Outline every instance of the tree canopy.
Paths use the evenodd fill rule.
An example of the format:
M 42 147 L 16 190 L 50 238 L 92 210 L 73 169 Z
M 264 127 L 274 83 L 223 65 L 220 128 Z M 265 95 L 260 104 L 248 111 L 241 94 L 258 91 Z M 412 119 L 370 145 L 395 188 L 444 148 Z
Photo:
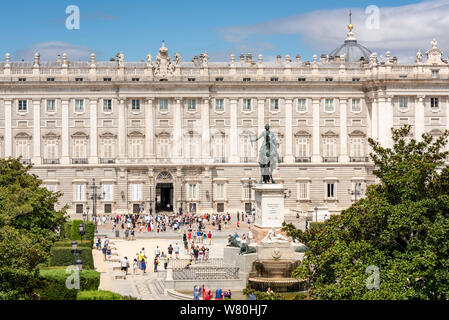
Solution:
M 55 211 L 55 205 L 62 193 L 53 193 L 41 186 L 42 182 L 37 176 L 29 173 L 30 166 L 24 168 L 18 159 L 0 159 L 0 300 L 11 299 L 31 299 L 35 297 L 34 290 L 40 286 L 38 265 L 47 261 L 52 244 L 57 238 L 57 232 L 65 221 L 65 209 Z
M 310 249 L 306 254 L 302 265 L 294 272 L 294 276 L 309 279 L 310 293 L 315 299 L 449 299 L 449 168 L 443 164 L 449 153 L 444 150 L 449 133 L 446 131 L 440 138 L 434 138 L 429 134 L 424 134 L 419 141 L 410 138 L 411 126 L 404 126 L 403 128 L 392 130 L 394 144 L 392 148 L 385 148 L 372 139 L 368 139 L 372 150 L 370 155 L 376 168 L 373 172 L 380 183 L 368 186 L 364 197 L 340 214 L 331 217 L 326 223 L 305 232 L 296 229 L 291 225 L 284 226 L 287 233 L 305 243 Z M 377 277 L 379 286 L 374 284 Z

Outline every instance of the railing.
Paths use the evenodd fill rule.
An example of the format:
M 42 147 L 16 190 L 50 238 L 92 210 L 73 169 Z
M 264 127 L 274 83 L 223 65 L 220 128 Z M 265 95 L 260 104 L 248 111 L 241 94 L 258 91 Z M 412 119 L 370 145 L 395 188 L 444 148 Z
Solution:
M 43 159 L 43 164 L 58 164 L 60 163 L 59 159 Z
M 338 157 L 322 157 L 323 162 L 338 162 Z
M 29 159 L 20 159 L 20 163 L 23 165 L 29 165 L 31 164 L 31 160 Z
M 350 157 L 350 162 L 369 162 L 369 157 Z
M 241 157 L 240 160 L 241 163 L 254 163 L 256 162 L 256 158 L 254 157 Z
M 310 163 L 311 161 L 311 157 L 295 157 L 295 162 L 298 163 Z
M 114 158 L 100 158 L 100 164 L 115 164 L 115 162 L 116 162 Z
M 179 260 L 170 260 L 169 265 L 173 270 L 173 280 L 191 280 L 228 279 L 239 279 L 239 268 L 237 267 L 225 264 L 223 259 L 209 259 L 208 261 L 204 261 L 198 260 L 197 262 L 193 261 L 193 264 L 187 268 L 186 267 L 190 260 L 183 259 Z
M 86 158 L 76 158 L 72 159 L 72 164 L 88 164 L 88 159 Z
M 225 163 L 227 162 L 227 158 L 225 157 L 214 157 L 214 163 Z

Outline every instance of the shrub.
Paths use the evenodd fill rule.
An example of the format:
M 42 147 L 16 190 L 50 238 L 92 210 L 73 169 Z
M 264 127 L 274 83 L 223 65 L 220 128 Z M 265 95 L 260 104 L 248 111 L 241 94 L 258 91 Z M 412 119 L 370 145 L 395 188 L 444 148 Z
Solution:
M 256 298 L 256 300 L 285 300 L 285 299 L 284 295 L 280 294 L 281 293 L 272 292 L 272 294 L 268 294 L 265 292 L 256 291 L 256 290 L 250 288 L 246 288 L 243 290 L 243 294 L 244 294 L 247 296 L 251 295 L 249 294 L 254 294 Z
M 298 246 L 295 250 L 295 252 L 302 253 L 304 253 L 310 250 L 309 247 L 308 247 L 305 245 L 302 245 Z
M 54 246 L 51 250 L 50 258 L 49 262 L 49 266 L 65 266 L 74 265 L 75 260 L 74 256 L 71 251 L 72 250 L 71 246 L 63 247 Z M 82 248 L 77 248 L 82 252 L 79 256 L 83 263 L 83 269 L 94 269 L 94 265 L 92 253 L 92 249 L 84 247 Z
M 76 300 L 122 300 L 122 296 L 120 294 L 109 291 L 106 291 L 100 290 L 98 291 L 80 291 L 77 296 Z
M 68 289 L 66 286 L 66 279 L 71 275 L 66 273 L 66 267 L 54 267 L 52 268 L 47 268 L 40 270 L 40 276 L 44 283 L 44 285 L 36 291 L 41 300 L 75 300 L 79 291 L 75 289 Z M 97 290 L 100 282 L 100 273 L 93 270 L 82 270 L 80 276 L 80 290 Z
M 84 222 L 81 220 L 73 220 L 71 223 L 70 239 L 73 240 L 81 240 L 81 236 L 79 234 L 79 224 L 81 224 Z M 94 235 L 95 227 L 94 223 L 91 222 L 87 222 L 85 226 L 85 239 L 93 241 L 94 239 Z
M 324 225 L 324 223 L 322 222 L 310 222 L 309 225 L 309 229 L 318 229 Z

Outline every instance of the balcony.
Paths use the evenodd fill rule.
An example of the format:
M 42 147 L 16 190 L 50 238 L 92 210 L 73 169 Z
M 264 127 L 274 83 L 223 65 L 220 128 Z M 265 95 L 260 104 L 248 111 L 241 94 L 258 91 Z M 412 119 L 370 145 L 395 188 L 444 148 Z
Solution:
M 29 165 L 31 164 L 31 160 L 29 159 L 22 159 L 24 158 L 20 159 L 20 163 L 25 166 Z
M 45 165 L 60 164 L 60 163 L 59 159 L 43 159 L 43 164 Z
M 369 162 L 369 157 L 350 157 L 350 162 Z
M 257 162 L 255 157 L 241 157 L 240 160 L 241 163 L 255 163 Z
M 323 162 L 327 163 L 328 162 L 338 162 L 338 157 L 322 157 Z
M 86 158 L 76 158 L 72 159 L 72 164 L 88 164 L 88 159 Z
M 227 158 L 225 157 L 214 157 L 214 163 L 225 163 L 227 162 Z
M 295 162 L 298 163 L 310 163 L 311 161 L 311 157 L 295 157 Z
M 100 164 L 115 164 L 115 162 L 116 162 L 114 158 L 100 158 Z

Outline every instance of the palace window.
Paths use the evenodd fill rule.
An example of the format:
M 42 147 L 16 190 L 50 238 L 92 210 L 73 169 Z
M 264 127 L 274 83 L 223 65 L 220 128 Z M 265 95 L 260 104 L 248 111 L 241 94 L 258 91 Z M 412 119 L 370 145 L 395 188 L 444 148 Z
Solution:
M 136 159 L 141 158 L 143 157 L 142 146 L 142 138 L 132 138 L 130 139 L 131 153 L 131 158 Z
M 131 102 L 131 107 L 132 111 L 140 111 L 140 100 L 138 99 L 132 99 Z
M 47 82 L 54 82 L 55 80 L 55 78 L 47 78 Z
M 297 199 L 300 200 L 309 200 L 309 182 L 298 182 L 297 187 Z
M 78 82 L 83 82 L 83 78 L 75 78 L 75 81 Z
M 307 108 L 306 99 L 298 99 L 297 111 L 300 112 L 306 112 L 307 110 Z
M 324 137 L 324 157 L 336 157 L 336 138 L 334 137 Z
M 188 99 L 187 102 L 187 110 L 190 111 L 195 111 L 196 109 L 196 100 L 194 99 Z
M 251 99 L 243 99 L 243 103 L 242 110 L 245 111 L 251 111 Z
M 75 99 L 75 112 L 84 112 L 84 100 L 79 99 Z
M 170 149 L 171 151 L 170 144 L 170 140 L 168 136 L 162 136 L 164 137 L 160 137 L 159 136 L 157 145 L 158 149 L 158 158 L 169 158 L 170 156 Z
M 75 201 L 78 202 L 85 201 L 85 189 L 86 185 L 84 184 L 76 184 L 75 187 Z
M 132 82 L 139 82 L 140 80 L 140 78 L 132 78 Z
M 25 160 L 28 159 L 30 159 L 29 147 L 30 143 L 29 139 L 25 138 L 21 138 L 16 140 L 16 158 L 21 157 Z
M 58 144 L 56 139 L 48 139 L 47 141 L 46 139 L 45 158 L 48 159 L 58 159 Z
M 47 104 L 46 108 L 47 112 L 55 112 L 56 110 L 56 104 L 55 100 L 47 100 Z
M 243 82 L 250 82 L 251 80 L 251 78 L 243 78 Z
M 168 100 L 166 99 L 163 99 L 159 100 L 159 110 L 162 111 L 167 111 L 168 109 Z
M 200 154 L 200 137 L 196 133 L 192 132 L 186 134 L 185 139 L 185 158 L 188 159 L 198 158 Z
M 216 102 L 215 110 L 218 111 L 224 111 L 224 99 L 217 99 L 215 100 Z
M 326 184 L 326 199 L 335 199 L 336 197 L 336 184 L 333 182 L 329 182 L 327 183 Z
M 225 78 L 219 77 L 217 79 L 216 77 L 216 82 L 222 82 L 224 79 Z
M 431 73 L 432 79 L 438 79 L 439 77 L 439 70 L 432 70 Z
M 333 78 L 331 77 L 326 77 L 325 80 L 327 82 L 332 82 L 333 80 Z
M 439 99 L 434 97 L 435 98 L 430 98 L 430 106 L 433 111 L 438 110 L 439 108 Z
M 309 148 L 310 150 L 309 143 L 309 138 L 305 136 L 301 137 L 298 137 L 297 140 L 296 156 L 302 158 L 309 157 Z
M 352 81 L 355 82 L 360 82 L 360 78 L 352 78 Z
M 305 82 L 306 80 L 306 78 L 301 77 L 297 79 L 299 80 L 297 81 L 301 82 Z
M 215 162 L 221 163 L 225 162 L 226 153 L 225 152 L 225 136 L 223 133 L 219 133 L 213 136 L 213 150 L 212 148 L 213 153 L 213 157 Z
M 188 200 L 196 200 L 197 198 L 198 192 L 197 188 L 197 184 L 195 183 L 189 183 L 188 186 Z
M 272 82 L 278 82 L 279 78 L 275 77 L 273 77 L 269 80 Z
M 133 184 L 131 185 L 132 197 L 132 201 L 134 202 L 138 202 L 142 201 L 142 184 Z
M 87 151 L 86 153 L 87 146 L 87 142 L 85 138 L 77 138 L 73 140 L 73 158 L 76 159 L 83 159 L 87 158 Z
M 360 99 L 352 99 L 352 112 L 360 112 L 361 110 Z
M 196 79 L 194 78 L 188 78 L 188 82 L 195 82 Z
M 49 191 L 53 193 L 57 192 L 57 186 L 54 184 L 48 184 L 50 185 L 46 185 L 46 189 Z
M 328 112 L 334 112 L 334 100 L 332 99 L 325 99 L 325 111 Z
M 103 187 L 104 198 L 102 199 L 105 201 L 113 201 L 113 185 L 111 184 L 104 184 Z
M 26 112 L 27 110 L 27 100 L 19 100 L 18 103 L 18 112 Z
M 362 137 L 354 137 L 352 138 L 351 139 L 351 148 L 350 153 L 351 157 L 363 157 L 364 155 L 364 138 Z
M 104 78 L 104 82 L 110 82 L 113 80 L 110 78 Z
M 271 99 L 270 102 L 270 110 L 273 111 L 279 111 L 279 99 Z
M 399 97 L 399 108 L 402 112 L 403 111 L 408 109 L 408 98 L 406 97 Z
M 106 112 L 111 112 L 112 110 L 112 100 L 108 99 L 107 100 L 103 100 L 103 111 Z
M 106 138 L 102 140 L 102 158 L 107 159 L 113 159 L 114 157 L 114 140 L 111 138 Z
M 216 198 L 217 200 L 221 200 L 225 199 L 225 184 L 223 183 L 217 183 L 216 186 Z

